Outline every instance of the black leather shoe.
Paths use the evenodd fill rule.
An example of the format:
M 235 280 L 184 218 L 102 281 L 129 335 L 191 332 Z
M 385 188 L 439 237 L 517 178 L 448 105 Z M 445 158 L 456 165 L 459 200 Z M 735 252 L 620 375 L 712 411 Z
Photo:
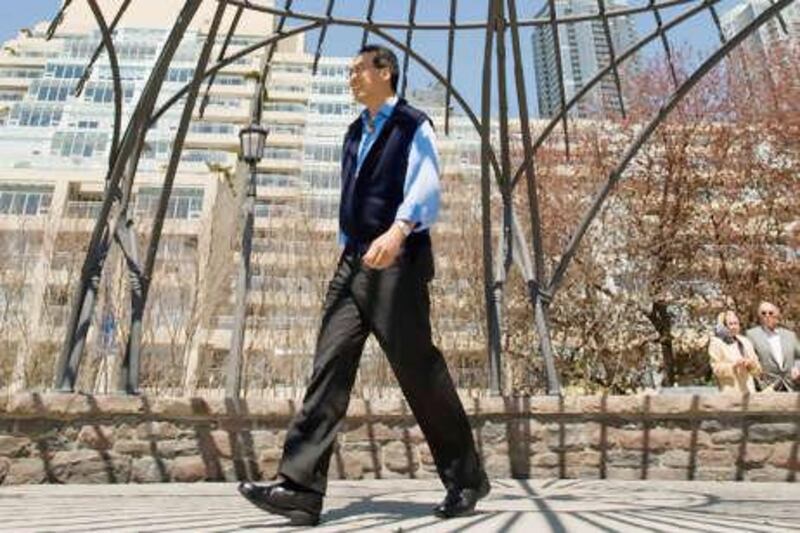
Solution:
M 491 487 L 488 479 L 484 472 L 482 476 L 480 484 L 477 488 L 468 488 L 452 489 L 448 491 L 443 502 L 434 508 L 434 515 L 440 518 L 451 518 L 469 515 L 473 513 L 478 500 L 483 498 L 489 494 Z
M 241 482 L 238 488 L 239 492 L 249 501 L 261 509 L 270 513 L 279 515 L 289 518 L 292 525 L 305 526 L 317 525 L 319 521 L 323 498 L 319 493 L 311 492 L 297 491 L 287 487 L 283 482 L 269 485 L 259 485 L 249 482 Z

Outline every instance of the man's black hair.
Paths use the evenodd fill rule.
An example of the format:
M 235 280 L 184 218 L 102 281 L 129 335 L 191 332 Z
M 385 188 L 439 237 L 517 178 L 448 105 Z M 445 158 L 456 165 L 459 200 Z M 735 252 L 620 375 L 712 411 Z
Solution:
M 396 94 L 399 77 L 399 67 L 397 58 L 394 52 L 390 49 L 384 46 L 375 44 L 367 44 L 360 49 L 358 55 L 369 53 L 374 53 L 373 60 L 373 66 L 376 68 L 389 68 L 391 75 L 391 85 L 392 89 Z

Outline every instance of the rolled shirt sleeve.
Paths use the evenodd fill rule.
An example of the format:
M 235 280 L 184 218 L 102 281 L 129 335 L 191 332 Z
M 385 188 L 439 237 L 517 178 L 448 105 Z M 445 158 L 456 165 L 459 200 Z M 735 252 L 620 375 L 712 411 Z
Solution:
M 398 209 L 395 220 L 402 220 L 410 222 L 416 225 L 414 231 L 420 231 L 430 228 L 438 218 L 440 206 L 440 165 L 438 153 L 436 147 L 436 138 L 431 124 L 426 120 L 417 130 L 412 141 L 408 159 L 408 164 L 404 187 L 404 199 Z

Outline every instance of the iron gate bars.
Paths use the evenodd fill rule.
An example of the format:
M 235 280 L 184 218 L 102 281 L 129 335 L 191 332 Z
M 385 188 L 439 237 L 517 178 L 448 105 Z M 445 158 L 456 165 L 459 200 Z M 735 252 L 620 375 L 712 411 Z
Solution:
M 152 270 L 141 271 L 127 208 L 145 133 L 152 124 L 185 95 L 192 108 L 201 83 L 231 63 L 291 36 L 322 28 L 315 58 L 316 65 L 329 25 L 362 28 L 364 41 L 369 33 L 389 43 L 404 53 L 404 88 L 410 58 L 445 86 L 445 123 L 449 127 L 450 101 L 454 98 L 481 137 L 481 189 L 484 273 L 491 392 L 503 392 L 500 335 L 502 320 L 502 299 L 505 280 L 512 264 L 521 268 L 534 312 L 533 322 L 547 373 L 549 394 L 561 392 L 548 325 L 549 307 L 586 232 L 633 157 L 696 83 L 746 38 L 795 0 L 777 0 L 735 35 L 725 37 L 715 8 L 719 0 L 706 0 L 698 4 L 688 0 L 652 0 L 641 6 L 608 9 L 603 0 L 597 0 L 598 10 L 594 13 L 558 15 L 555 0 L 547 0 L 549 10 L 546 16 L 520 20 L 516 0 L 487 0 L 487 19 L 482 21 L 457 22 L 458 1 L 449 0 L 449 20 L 427 24 L 416 20 L 416 2 L 412 0 L 406 21 L 374 21 L 375 0 L 370 0 L 363 19 L 333 16 L 333 0 L 322 14 L 292 11 L 288 2 L 283 9 L 242 0 L 218 0 L 219 13 L 228 5 L 237 8 L 237 17 L 247 10 L 261 11 L 280 17 L 281 25 L 278 33 L 225 57 L 224 50 L 213 66 L 207 68 L 208 57 L 201 57 L 194 79 L 157 110 L 154 105 L 173 55 L 201 0 L 186 0 L 137 105 L 121 143 L 113 153 L 103 205 L 93 233 L 76 294 L 57 373 L 57 386 L 62 390 L 73 390 L 106 254 L 114 237 L 126 257 L 131 284 L 132 327 L 141 320 Z M 535 164 L 536 154 L 560 121 L 566 148 L 570 147 L 567 114 L 609 72 L 613 77 L 621 113 L 626 112 L 618 74 L 620 65 L 657 38 L 662 45 L 675 87 L 665 104 L 634 140 L 595 195 L 550 277 L 546 271 Z M 557 51 L 560 26 L 583 21 L 600 21 L 611 53 L 610 62 L 567 101 L 563 77 L 559 77 L 560 110 L 534 139 L 530 127 L 528 98 L 523 72 L 519 29 L 529 27 L 549 27 Z M 677 79 L 666 32 L 705 10 L 709 12 L 720 36 L 720 47 L 685 80 Z M 461 30 L 484 30 L 485 38 L 480 119 L 452 83 L 455 32 Z M 500 156 L 499 161 L 491 138 L 492 124 L 491 110 L 493 61 L 497 61 L 497 89 L 501 110 L 507 109 L 509 88 L 505 77 L 507 34 L 511 41 L 515 88 L 523 146 L 523 161 L 516 170 L 510 168 L 508 115 L 501 112 L 499 132 Z M 608 21 L 640 13 L 652 13 L 657 28 L 624 51 L 614 50 Z M 447 31 L 447 65 L 445 75 L 412 46 L 412 31 Z M 513 207 L 513 193 L 524 174 L 531 226 L 530 251 Z M 492 177 L 503 204 L 499 247 L 495 253 L 492 241 L 490 199 Z M 155 227 L 161 227 L 169 190 L 183 144 L 183 138 L 176 138 Z M 139 341 L 132 333 L 126 352 L 128 393 L 136 391 Z M 113 55 L 110 30 L 98 19 L 106 52 Z M 664 23 L 660 10 L 683 6 L 685 10 Z M 70 1 L 65 2 L 51 28 L 53 32 Z M 285 20 L 304 23 L 282 32 Z M 404 43 L 391 34 L 392 30 L 406 31 Z M 156 251 L 151 242 L 147 263 L 152 266 Z M 192 114 L 184 112 L 180 126 L 185 128 Z M 263 85 L 272 55 L 265 56 Z M 236 28 L 235 22 L 228 31 L 227 43 Z M 112 224 L 112 208 L 117 216 Z

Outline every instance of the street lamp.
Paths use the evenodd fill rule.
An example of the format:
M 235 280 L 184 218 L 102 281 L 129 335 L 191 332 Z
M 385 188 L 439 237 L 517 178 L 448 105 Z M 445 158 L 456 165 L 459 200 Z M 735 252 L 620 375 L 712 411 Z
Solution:
M 263 157 L 266 140 L 269 130 L 260 124 L 253 123 L 241 130 L 239 134 L 240 140 L 240 158 L 252 166 L 257 164 Z
M 254 222 L 254 214 L 256 195 L 256 183 L 257 165 L 263 157 L 266 140 L 269 130 L 260 124 L 252 123 L 240 131 L 240 158 L 249 165 L 249 183 L 243 208 L 245 220 L 242 236 L 240 260 L 236 292 L 236 303 L 231 343 L 226 369 L 226 398 L 239 398 L 243 365 L 243 349 L 247 311 L 247 295 L 250 287 L 251 273 L 250 265 Z

